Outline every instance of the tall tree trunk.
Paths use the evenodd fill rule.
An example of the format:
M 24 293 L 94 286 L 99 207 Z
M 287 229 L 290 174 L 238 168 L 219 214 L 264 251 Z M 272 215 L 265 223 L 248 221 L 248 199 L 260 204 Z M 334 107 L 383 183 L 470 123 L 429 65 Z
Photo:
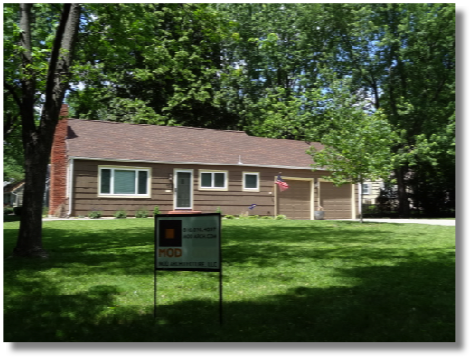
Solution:
M 41 143 L 35 142 L 34 139 L 24 145 L 25 161 L 25 182 L 24 189 L 23 204 L 20 222 L 20 228 L 16 247 L 14 249 L 14 255 L 21 256 L 37 256 L 46 257 L 47 253 L 43 250 L 42 241 L 42 217 L 43 199 L 45 188 L 45 184 L 49 154 L 49 149 L 51 149 L 51 142 L 49 148 L 45 143 L 43 139 Z
M 395 173 L 397 181 L 397 187 L 399 207 L 399 217 L 404 218 L 408 218 L 410 215 L 410 210 L 408 196 L 406 188 L 405 176 L 407 172 L 407 167 L 401 166 L 395 170 Z
M 21 111 L 22 125 L 22 135 L 25 159 L 25 179 L 23 205 L 18 238 L 13 253 L 18 256 L 48 256 L 42 245 L 42 215 L 43 199 L 47 169 L 55 128 L 57 124 L 61 107 L 70 76 L 69 71 L 73 58 L 73 51 L 75 40 L 79 28 L 80 4 L 64 4 L 60 22 L 58 26 L 48 66 L 48 73 L 46 81 L 45 99 L 39 125 L 35 124 L 34 114 L 35 100 L 37 90 L 34 81 L 36 75 L 29 73 L 30 65 L 32 61 L 31 54 L 31 4 L 21 4 L 21 15 L 20 24 L 22 31 L 21 44 L 25 50 L 23 54 L 23 66 L 26 76 L 22 81 L 22 98 L 18 105 Z
M 363 223 L 363 180 L 361 180 L 360 183 L 360 191 L 359 195 L 360 211 L 361 209 L 360 216 L 360 223 Z

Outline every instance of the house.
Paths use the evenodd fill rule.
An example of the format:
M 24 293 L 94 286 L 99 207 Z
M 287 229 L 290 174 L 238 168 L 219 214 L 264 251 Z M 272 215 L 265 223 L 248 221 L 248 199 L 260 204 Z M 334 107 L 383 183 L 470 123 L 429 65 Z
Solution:
M 363 203 L 363 204 L 367 205 L 371 205 L 376 203 L 376 200 L 380 194 L 380 190 L 384 189 L 384 182 L 382 181 L 367 181 L 363 183 L 362 193 Z
M 72 119 L 67 118 L 67 107 L 63 106 L 52 146 L 50 185 L 50 216 L 87 216 L 90 211 L 101 211 L 103 216 L 113 216 L 118 210 L 124 210 L 132 217 L 137 210 L 145 209 L 151 213 L 157 206 L 162 213 L 185 212 L 215 212 L 219 209 L 224 214 L 238 215 L 245 213 L 273 216 L 282 214 L 292 219 L 313 219 L 316 208 L 320 205 L 324 207 L 327 219 L 356 218 L 358 187 L 349 184 L 338 187 L 321 179 L 330 172 L 323 170 L 312 171 L 312 157 L 305 153 L 311 144 L 300 141 L 281 139 L 271 139 L 249 136 L 245 132 L 183 127 L 178 127 Z M 290 187 L 281 192 L 275 183 L 278 174 Z M 312 143 L 316 149 L 322 149 L 322 144 Z
M 14 183 L 4 182 L 4 196 L 3 200 L 4 206 L 9 206 L 18 207 L 23 205 L 23 197 L 24 191 L 25 181 L 18 181 Z M 50 166 L 48 166 L 47 176 L 45 182 L 45 190 L 43 200 L 43 206 L 47 207 L 49 204 L 49 170 Z
M 22 206 L 23 203 L 24 181 L 19 181 L 12 183 L 8 182 L 4 183 L 3 200 L 4 206 L 11 206 L 15 207 Z

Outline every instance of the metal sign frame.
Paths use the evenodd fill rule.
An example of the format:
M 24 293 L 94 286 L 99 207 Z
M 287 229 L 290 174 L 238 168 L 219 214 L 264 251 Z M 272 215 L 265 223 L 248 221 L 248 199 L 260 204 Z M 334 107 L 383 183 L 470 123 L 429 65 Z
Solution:
M 221 213 L 184 214 L 163 214 L 155 215 L 154 220 L 154 320 L 156 317 L 157 295 L 157 270 L 168 271 L 190 271 L 215 272 L 219 272 L 219 319 L 221 325 L 223 320 L 222 315 L 222 302 L 223 298 L 222 277 L 222 264 L 221 241 Z M 172 253 L 182 253 L 184 233 L 189 231 L 182 227 L 181 221 L 190 218 L 202 218 L 200 217 L 216 218 L 217 231 L 218 266 L 208 267 L 206 266 L 196 267 L 197 262 L 184 262 L 185 264 L 190 263 L 190 267 L 184 266 L 158 266 L 159 254 L 159 247 L 168 248 L 166 252 L 171 252 L 170 257 L 177 256 Z M 188 236 L 193 244 L 194 236 Z

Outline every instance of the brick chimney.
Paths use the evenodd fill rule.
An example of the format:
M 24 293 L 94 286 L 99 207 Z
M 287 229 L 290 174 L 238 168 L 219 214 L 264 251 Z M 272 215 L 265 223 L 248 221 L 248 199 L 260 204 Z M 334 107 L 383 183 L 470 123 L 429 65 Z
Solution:
M 67 213 L 67 177 L 68 163 L 66 141 L 68 130 L 68 105 L 63 104 L 60 111 L 59 118 L 54 135 L 51 153 L 50 182 L 49 216 L 65 217 Z

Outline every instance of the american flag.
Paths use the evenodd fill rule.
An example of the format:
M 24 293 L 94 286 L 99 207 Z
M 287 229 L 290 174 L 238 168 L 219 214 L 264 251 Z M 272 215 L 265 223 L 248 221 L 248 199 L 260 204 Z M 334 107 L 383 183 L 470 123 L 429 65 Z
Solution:
M 277 179 L 275 182 L 278 186 L 280 190 L 280 191 L 284 191 L 288 189 L 289 187 L 287 183 L 283 181 L 280 175 L 279 176 L 278 174 Z

